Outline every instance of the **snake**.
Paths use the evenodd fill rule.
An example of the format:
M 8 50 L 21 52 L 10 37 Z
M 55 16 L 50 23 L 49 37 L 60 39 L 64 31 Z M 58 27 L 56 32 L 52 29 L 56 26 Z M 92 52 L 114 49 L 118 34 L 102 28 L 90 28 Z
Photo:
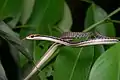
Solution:
M 114 37 L 110 37 L 104 36 L 100 34 L 95 32 L 96 33 L 90 32 L 65 32 L 59 37 L 51 36 L 47 35 L 33 34 L 30 35 L 25 38 L 25 39 L 32 40 L 43 40 L 55 42 L 54 43 L 47 51 L 42 57 L 40 60 L 32 70 L 24 79 L 24 80 L 28 80 L 33 74 L 35 74 L 36 71 L 42 66 L 43 66 L 43 63 L 44 65 L 46 61 L 47 62 L 52 55 L 53 57 L 53 54 L 57 47 L 60 45 L 72 46 L 77 47 L 88 46 L 92 45 L 105 44 L 114 44 L 119 42 L 119 39 Z M 85 38 L 83 37 L 87 38 L 86 40 L 75 42 L 73 42 L 74 39 L 78 39 Z
M 26 37 L 26 39 L 31 40 L 43 40 L 50 41 L 61 44 L 67 46 L 79 47 L 92 45 L 107 44 L 114 44 L 119 42 L 119 39 L 114 37 L 110 37 L 104 36 L 98 33 L 88 32 L 65 32 L 59 37 L 51 36 L 47 35 L 33 34 L 30 35 Z M 88 39 L 81 41 L 73 42 L 74 39 L 78 39 L 85 38 L 87 37 Z

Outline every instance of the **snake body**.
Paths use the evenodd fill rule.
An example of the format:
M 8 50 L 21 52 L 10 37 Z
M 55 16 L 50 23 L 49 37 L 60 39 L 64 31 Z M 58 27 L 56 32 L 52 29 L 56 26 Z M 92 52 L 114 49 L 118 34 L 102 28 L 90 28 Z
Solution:
M 60 37 L 60 38 L 65 39 L 80 38 L 83 37 L 89 37 L 93 35 L 93 33 L 91 32 L 64 32 Z
M 57 37 L 44 35 L 34 34 L 27 36 L 26 39 L 35 40 L 45 40 L 55 42 L 48 50 L 43 56 L 40 60 L 32 70 L 24 79 L 24 80 L 28 80 L 38 69 L 39 68 L 46 62 L 48 61 L 48 60 L 53 54 L 57 47 L 58 46 L 62 44 L 63 45 L 70 46 L 79 47 L 92 45 L 105 44 L 114 44 L 119 42 L 120 41 L 116 38 L 113 38 L 100 35 L 101 34 L 96 34 L 96 33 L 94 34 L 90 32 L 85 33 L 77 32 L 66 32 L 64 33 L 63 33 L 61 37 Z M 70 40 L 73 40 L 75 37 L 75 39 L 78 38 L 78 39 L 84 37 L 88 38 L 88 39 L 84 41 L 74 42 Z
M 61 37 L 57 37 L 45 35 L 33 34 L 26 37 L 26 39 L 35 40 L 45 40 L 50 41 L 61 44 L 67 46 L 72 46 L 76 47 L 83 46 L 93 45 L 104 44 L 114 44 L 119 42 L 120 41 L 116 38 L 107 37 L 97 33 L 93 34 L 95 33 L 89 32 L 84 33 L 82 32 L 66 32 L 62 34 Z M 75 42 L 71 41 L 74 39 L 78 38 L 79 39 L 83 37 L 87 37 L 88 39 L 83 41 Z

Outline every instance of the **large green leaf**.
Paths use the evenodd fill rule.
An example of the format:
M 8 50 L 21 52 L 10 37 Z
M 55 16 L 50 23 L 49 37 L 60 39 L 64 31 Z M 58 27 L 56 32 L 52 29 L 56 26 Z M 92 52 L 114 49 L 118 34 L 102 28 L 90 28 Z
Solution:
M 115 45 L 102 54 L 97 60 L 93 66 L 91 72 L 90 73 L 89 80 L 120 80 L 120 73 L 119 75 L 120 71 L 120 50 L 119 52 L 120 48 L 120 43 L 119 43 Z
M 17 49 L 21 52 L 24 54 L 22 55 L 25 55 L 28 59 L 32 60 L 32 58 L 31 54 L 29 54 L 21 44 L 21 42 L 19 38 L 16 34 L 16 33 L 13 32 L 8 26 L 8 25 L 1 21 L 0 24 L 0 36 L 7 41 Z
M 63 7 L 64 3 L 63 0 L 56 0 L 58 1 L 54 0 L 36 0 L 35 3 L 34 8 L 32 12 L 32 14 L 29 20 L 28 21 L 27 28 L 22 29 L 21 32 L 21 36 L 24 37 L 28 35 L 28 34 L 37 33 L 48 34 L 52 35 L 52 31 L 51 31 L 53 26 L 51 26 L 51 24 L 53 25 L 58 21 L 61 19 L 63 12 Z M 38 51 L 34 51 L 36 50 L 35 48 L 36 44 L 33 44 L 29 46 L 34 46 L 33 51 L 34 52 L 40 52 Z M 39 54 L 41 53 L 37 53 L 35 54 Z
M 25 36 L 31 33 L 36 33 L 49 34 L 50 32 L 49 33 L 50 28 L 52 28 L 56 22 L 58 22 L 61 18 L 63 14 L 63 7 L 64 3 L 63 0 L 56 0 L 58 1 L 54 0 L 36 0 L 33 11 L 29 20 L 28 19 L 28 24 L 27 24 L 29 28 L 30 29 L 25 29 L 21 31 L 23 37 L 24 36 Z
M 9 50 L 10 54 L 11 56 L 12 54 L 12 57 L 14 60 L 17 66 L 18 64 L 19 66 L 20 61 L 19 52 L 15 47 L 15 46 L 11 44 L 7 44 L 9 45 L 10 52 Z
M 21 10 L 22 4 L 22 0 L 0 0 L 0 20 L 2 20 L 8 17 L 15 17 Z
M 54 80 L 87 80 L 88 78 L 89 72 L 92 64 L 94 53 L 94 47 L 92 46 L 88 46 L 90 47 L 75 48 L 70 48 L 68 47 L 64 48 L 60 51 L 55 63 L 55 69 L 54 76 Z
M 32 13 L 33 7 L 34 9 L 34 4 L 36 0 L 23 0 L 23 6 L 22 11 L 21 20 L 22 24 L 25 24 L 30 17 Z
M 107 16 L 107 13 L 101 8 L 93 3 L 88 9 L 87 12 L 85 22 L 85 28 L 87 28 L 91 25 L 97 22 L 98 22 L 103 19 Z M 114 26 L 112 22 L 108 22 L 110 23 L 103 23 L 100 25 L 96 26 L 96 28 L 95 29 L 101 33 L 101 34 L 109 36 L 115 36 L 115 30 Z
M 18 15 L 17 15 L 11 20 L 7 22 L 6 22 L 12 29 L 16 27 L 16 26 L 19 21 L 21 14 L 22 13 L 18 13 Z
M 29 54 L 31 54 L 32 56 L 33 58 L 33 55 L 32 55 L 33 53 L 32 54 L 33 50 L 34 46 L 30 46 L 33 45 L 33 41 L 23 40 L 22 42 L 22 46 L 24 46 L 25 47 L 28 52 L 29 50 Z M 20 55 L 20 63 L 22 67 L 24 64 L 27 64 L 25 63 L 29 61 L 24 57 L 26 56 Z
M 70 31 L 72 24 L 72 17 L 71 12 L 67 4 L 65 2 L 64 4 L 64 12 L 62 20 L 60 21 L 58 25 L 61 30 L 65 32 L 66 32 Z
M 96 60 L 101 54 L 105 52 L 105 50 L 103 46 L 104 45 L 95 45 L 94 48 L 94 61 L 96 61 Z M 93 61 L 93 63 L 94 63 L 94 62 Z
M 54 30 L 52 29 L 56 23 L 60 20 L 63 14 L 64 2 L 63 0 L 35 0 L 34 9 L 33 7 L 32 13 L 27 23 L 25 24 L 27 28 L 22 28 L 20 33 L 21 37 L 24 37 L 28 35 L 28 34 L 32 34 L 35 33 L 40 34 L 38 33 L 45 35 L 45 34 L 52 35 L 56 35 L 54 34 L 53 33 Z M 29 44 L 30 43 L 26 41 L 25 45 L 28 45 L 27 49 L 32 53 L 35 60 L 36 62 L 43 54 L 48 49 L 49 43 L 38 41 L 39 42 L 34 41 Z M 41 47 L 41 44 L 42 44 L 42 47 L 43 46 L 41 49 L 40 45 Z M 42 43 L 44 43 L 46 44 L 43 44 Z

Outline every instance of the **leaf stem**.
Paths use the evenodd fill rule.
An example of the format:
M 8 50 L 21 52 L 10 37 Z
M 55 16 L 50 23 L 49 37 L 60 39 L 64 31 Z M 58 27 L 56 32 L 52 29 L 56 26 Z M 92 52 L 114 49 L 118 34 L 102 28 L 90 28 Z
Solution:
M 86 32 L 91 30 L 97 26 L 101 24 L 106 20 L 108 19 L 115 14 L 120 11 L 120 7 L 118 8 L 112 12 L 107 16 L 103 19 L 94 24 L 87 28 L 88 29 L 83 30 L 83 32 Z

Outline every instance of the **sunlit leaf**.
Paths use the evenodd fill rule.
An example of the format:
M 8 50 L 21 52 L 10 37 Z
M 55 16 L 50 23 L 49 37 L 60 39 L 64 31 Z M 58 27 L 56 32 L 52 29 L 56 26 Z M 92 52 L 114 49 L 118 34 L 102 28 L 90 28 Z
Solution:
M 32 11 L 34 7 L 35 0 L 23 0 L 23 6 L 22 11 L 21 20 L 22 24 L 25 24 L 30 17 L 32 13 Z
M 90 73 L 89 80 L 119 80 L 120 74 L 119 76 L 120 70 L 120 50 L 119 52 L 120 48 L 120 43 L 119 43 L 115 45 L 102 54 L 97 60 L 93 66 L 91 72 Z
M 65 2 L 64 4 L 64 12 L 63 17 L 59 24 L 58 25 L 60 29 L 64 32 L 66 32 L 70 31 L 72 24 L 72 17 L 71 12 L 67 4 Z

